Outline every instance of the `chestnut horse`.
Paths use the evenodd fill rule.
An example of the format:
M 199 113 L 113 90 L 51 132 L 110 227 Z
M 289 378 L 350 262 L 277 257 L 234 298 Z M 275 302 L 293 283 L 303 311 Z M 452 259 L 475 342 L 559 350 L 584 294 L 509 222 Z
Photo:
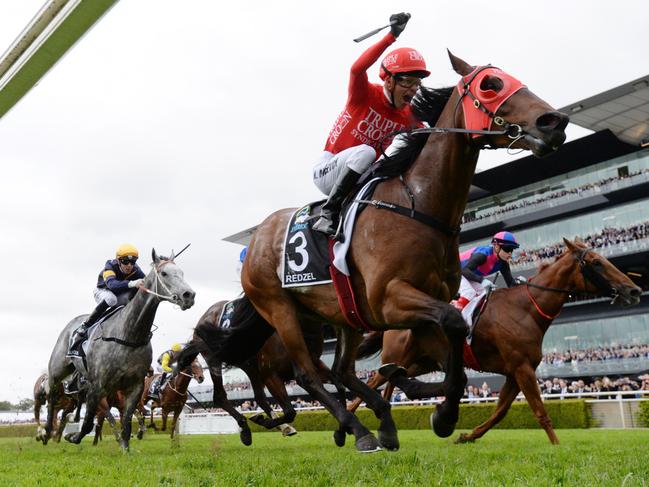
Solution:
M 437 407 L 433 422 L 435 432 L 444 438 L 452 434 L 458 418 L 459 404 L 466 382 L 463 366 L 462 350 L 467 327 L 460 314 L 449 302 L 459 289 L 460 275 L 458 228 L 465 208 L 480 149 L 486 146 L 529 149 L 537 156 L 547 155 L 564 143 L 568 117 L 556 111 L 510 75 L 492 66 L 473 67 L 449 53 L 453 69 L 463 77 L 456 88 L 441 90 L 421 90 L 414 103 L 425 120 L 439 128 L 414 132 L 400 151 L 381 166 L 383 175 L 391 176 L 378 184 L 371 198 L 385 204 L 365 208 L 357 219 L 347 260 L 359 310 L 364 321 L 375 330 L 412 329 L 417 341 L 438 341 L 441 331 L 450 347 L 445 381 L 446 401 Z M 284 288 L 277 274 L 282 265 L 284 239 L 288 222 L 295 209 L 283 209 L 274 213 L 261 223 L 252 237 L 243 266 L 241 280 L 246 298 L 278 334 L 294 363 L 297 382 L 339 421 L 339 430 L 354 434 L 358 451 L 367 452 L 399 448 L 397 433 L 388 402 L 355 375 L 354 364 L 361 335 L 347 325 L 332 285 Z M 305 319 L 329 322 L 337 328 L 338 342 L 333 369 L 334 376 L 352 391 L 361 396 L 379 419 L 379 440 L 325 388 L 301 331 L 301 322 Z M 234 339 L 234 332 L 222 334 L 215 332 L 210 343 L 212 349 L 229 350 L 227 342 Z M 472 130 L 491 126 L 492 121 L 504 130 Z M 241 351 L 250 356 L 258 351 L 249 349 Z
M 192 379 L 196 379 L 199 384 L 203 382 L 204 378 L 202 366 L 199 361 L 195 359 L 186 367 L 180 369 L 176 375 L 168 381 L 166 386 L 160 393 L 161 401 L 153 400 L 151 406 L 151 415 L 149 427 L 157 429 L 153 421 L 153 412 L 156 407 L 162 407 L 162 425 L 161 430 L 166 431 L 168 415 L 172 412 L 174 416 L 171 427 L 171 438 L 175 437 L 174 436 L 176 424 L 188 397 L 187 389 Z M 152 381 L 160 377 L 162 374 L 158 374 L 144 378 L 144 388 L 138 408 L 143 415 L 146 414 L 144 406 L 148 399 L 148 394 Z
M 471 442 L 481 437 L 505 416 L 518 393 L 522 391 L 531 409 L 553 444 L 559 443 L 542 401 L 535 371 L 542 359 L 542 344 L 544 335 L 571 295 L 613 296 L 612 304 L 633 305 L 640 301 L 641 289 L 604 257 L 587 248 L 583 242 L 563 239 L 568 249 L 551 263 L 543 264 L 538 274 L 525 284 L 508 289 L 498 289 L 491 294 L 472 335 L 472 350 L 483 371 L 505 375 L 506 380 L 500 392 L 498 404 L 493 414 L 469 434 L 461 434 L 457 443 Z M 374 333 L 367 336 L 359 349 L 359 355 L 368 356 L 379 350 L 382 344 L 381 362 L 387 365 L 380 369 L 390 380 L 384 391 L 384 396 L 388 401 L 396 384 L 411 399 L 444 395 L 443 389 L 437 384 L 428 384 L 406 377 L 414 377 L 435 370 L 442 370 L 446 362 L 447 348 L 443 343 L 418 342 L 410 330 L 390 330 L 382 334 Z M 376 389 L 387 381 L 386 377 L 378 373 L 367 384 Z M 361 403 L 358 398 L 350 407 L 353 411 Z M 404 368 L 396 368 L 391 364 L 396 364 Z
M 59 392 L 56 396 L 57 404 L 54 405 L 54 419 L 52 431 L 55 432 L 53 437 L 56 442 L 60 442 L 61 437 L 67 423 L 68 415 L 74 411 L 78 403 L 76 397 L 64 393 L 62 384 L 59 384 Z M 42 441 L 46 433 L 45 428 L 41 425 L 40 418 L 41 407 L 47 404 L 47 395 L 46 390 L 48 379 L 47 374 L 43 372 L 35 382 L 33 394 L 34 400 L 34 415 L 37 428 L 36 441 Z M 60 422 L 58 425 L 58 411 L 63 411 Z

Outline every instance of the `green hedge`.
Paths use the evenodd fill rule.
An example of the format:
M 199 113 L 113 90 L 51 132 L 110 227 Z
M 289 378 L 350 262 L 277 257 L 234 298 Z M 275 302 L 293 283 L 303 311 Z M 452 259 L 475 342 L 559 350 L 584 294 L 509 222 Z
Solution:
M 639 405 L 638 418 L 641 424 L 646 427 L 649 427 L 649 401 L 643 401 L 639 403 Z
M 590 424 L 590 409 L 584 400 L 556 400 L 543 403 L 555 428 L 588 428 Z M 392 408 L 392 414 L 398 429 L 430 429 L 430 415 L 434 410 L 434 406 L 401 406 Z M 327 411 L 300 411 L 292 425 L 297 429 L 303 431 L 331 431 L 337 428 L 337 422 Z M 527 403 L 522 402 L 513 404 L 505 417 L 496 427 L 506 429 L 527 429 L 540 427 Z M 457 429 L 472 429 L 486 420 L 496 408 L 495 404 L 461 404 L 460 409 L 460 416 Z M 378 421 L 371 410 L 363 408 L 357 411 L 357 415 L 362 423 L 371 429 L 377 429 Z M 253 431 L 267 431 L 266 429 L 250 423 Z
M 25 423 L 27 424 L 4 425 L 0 425 L 0 438 L 7 437 L 36 437 L 36 423 Z M 155 434 L 159 433 L 164 434 L 169 434 L 173 417 L 170 416 L 167 423 L 167 432 L 155 431 L 149 428 L 148 427 L 150 421 L 148 418 L 144 421 L 147 426 L 147 430 L 146 434 Z M 106 421 L 102 430 L 102 434 L 105 440 L 106 435 L 112 435 L 112 431 L 107 421 Z M 133 421 L 132 432 L 134 435 L 137 431 L 138 426 L 136 421 Z M 160 418 L 155 418 L 154 422 L 158 428 L 161 428 L 161 422 Z

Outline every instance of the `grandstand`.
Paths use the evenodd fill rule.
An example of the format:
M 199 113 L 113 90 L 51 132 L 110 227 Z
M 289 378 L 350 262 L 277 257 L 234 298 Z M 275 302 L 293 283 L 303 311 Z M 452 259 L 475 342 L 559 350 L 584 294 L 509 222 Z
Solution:
M 571 122 L 594 131 L 591 135 L 567 143 L 557 152 L 544 159 L 525 157 L 476 174 L 474 178 L 460 236 L 461 251 L 487 242 L 494 233 L 504 229 L 514 232 L 522 247 L 514 256 L 513 275 L 533 276 L 538 262 L 552 258 L 561 245 L 563 237 L 584 239 L 635 281 L 644 291 L 640 305 L 627 309 L 608 306 L 607 299 L 595 299 L 568 303 L 545 336 L 544 352 L 548 357 L 578 351 L 639 347 L 644 353 L 613 356 L 606 360 L 580 360 L 580 351 L 569 361 L 545 360 L 537 371 L 540 381 L 559 377 L 570 381 L 584 379 L 589 383 L 600 377 L 638 376 L 649 371 L 649 356 L 644 345 L 649 343 L 649 240 L 649 75 L 560 109 L 571 116 Z M 228 395 L 234 400 L 250 399 L 253 393 L 245 387 L 245 377 L 235 370 L 226 375 L 231 382 L 240 382 L 236 390 L 231 390 Z M 485 381 L 494 391 L 499 389 L 503 378 L 469 371 L 469 384 L 479 386 Z M 247 229 L 224 240 L 246 245 L 253 229 Z M 330 338 L 326 344 L 323 360 L 331 366 L 336 341 Z M 191 389 L 202 400 L 211 401 L 210 385 Z M 378 365 L 378 358 L 357 363 L 357 370 L 375 370 Z M 297 385 L 288 388 L 292 395 L 305 395 Z M 439 380 L 439 375 L 428 378 Z

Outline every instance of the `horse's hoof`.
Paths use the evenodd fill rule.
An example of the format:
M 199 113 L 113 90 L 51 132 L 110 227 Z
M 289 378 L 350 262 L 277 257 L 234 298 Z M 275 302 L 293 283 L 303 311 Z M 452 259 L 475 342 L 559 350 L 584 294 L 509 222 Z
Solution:
M 378 440 L 376 438 L 372 433 L 368 433 L 368 434 L 356 440 L 355 446 L 359 453 L 370 453 L 377 452 L 382 450 Z
M 248 429 L 242 429 L 240 432 L 240 439 L 242 443 L 246 446 L 250 446 L 252 443 L 252 435 L 250 430 Z
M 407 377 L 407 370 L 403 367 L 397 364 L 393 363 L 383 364 L 378 370 L 378 373 L 387 379 L 388 381 L 394 378 L 401 377 Z
M 475 440 L 465 433 L 461 433 L 458 437 L 454 442 L 456 444 L 473 443 Z
M 298 432 L 295 428 L 289 425 L 285 425 L 284 429 L 283 427 L 282 430 L 282 435 L 287 437 L 296 435 Z
M 454 431 L 456 422 L 451 422 L 451 423 L 443 421 L 437 411 L 433 412 L 430 418 L 431 427 L 437 436 L 444 438 L 449 437 Z
M 140 440 L 142 440 L 143 439 L 144 431 L 138 431 L 137 435 L 137 439 Z
M 386 432 L 379 430 L 378 433 L 378 440 L 381 447 L 390 451 L 395 451 L 399 450 L 400 445 L 397 433 L 396 431 L 392 432 Z
M 335 442 L 336 446 L 341 447 L 345 446 L 346 439 L 346 435 L 345 431 L 339 429 L 339 430 L 334 431 L 333 437 Z
M 64 436 L 65 440 L 71 443 L 79 444 L 79 439 L 76 437 L 78 436 L 77 433 L 68 433 L 68 434 Z

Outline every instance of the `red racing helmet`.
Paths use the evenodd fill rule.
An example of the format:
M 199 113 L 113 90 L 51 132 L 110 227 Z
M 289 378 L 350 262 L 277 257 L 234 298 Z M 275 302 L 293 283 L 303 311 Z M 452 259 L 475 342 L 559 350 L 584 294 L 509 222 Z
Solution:
M 422 55 L 416 50 L 412 48 L 404 47 L 393 50 L 382 59 L 379 76 L 384 81 L 387 77 L 399 74 L 411 73 L 415 76 L 424 78 L 430 75 L 430 71 L 427 70 L 425 61 Z

